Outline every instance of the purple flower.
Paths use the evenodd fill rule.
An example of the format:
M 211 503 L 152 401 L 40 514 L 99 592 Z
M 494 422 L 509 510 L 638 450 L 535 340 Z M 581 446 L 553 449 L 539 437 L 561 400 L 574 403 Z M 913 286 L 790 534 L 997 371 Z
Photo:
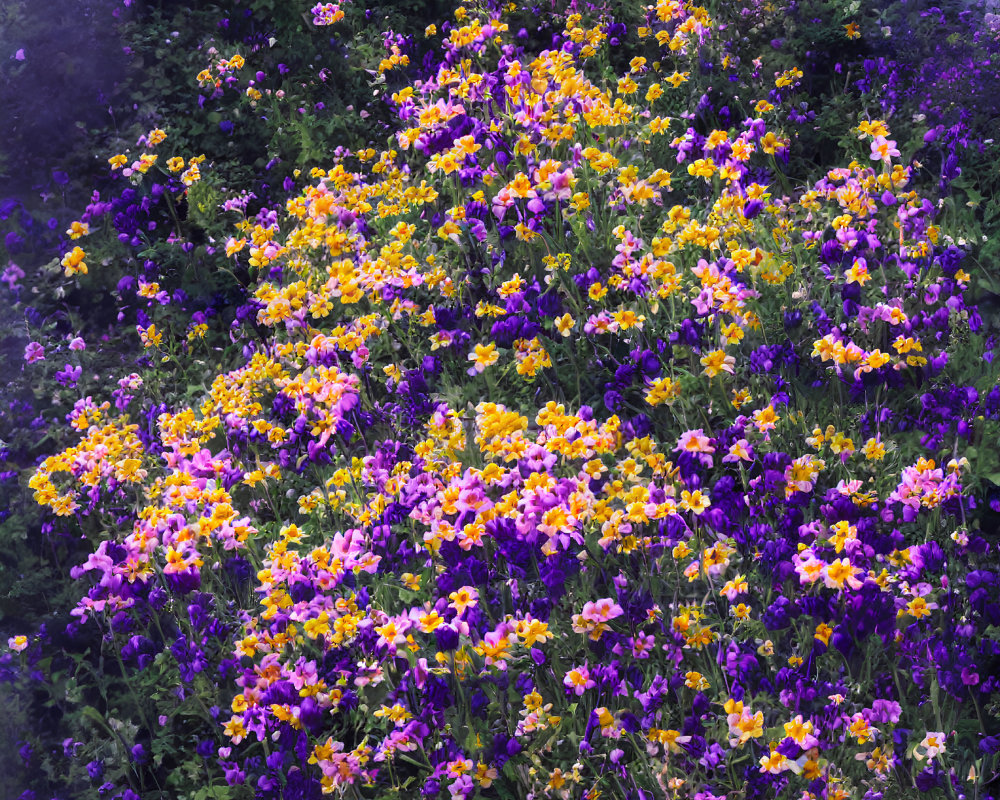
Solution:
M 63 369 L 56 373 L 55 378 L 58 383 L 63 386 L 75 387 L 82 373 L 82 368 L 79 366 L 73 366 L 67 363 Z
M 145 763 L 147 759 L 147 754 L 144 747 L 140 742 L 131 748 L 131 755 L 134 761 L 139 764 Z

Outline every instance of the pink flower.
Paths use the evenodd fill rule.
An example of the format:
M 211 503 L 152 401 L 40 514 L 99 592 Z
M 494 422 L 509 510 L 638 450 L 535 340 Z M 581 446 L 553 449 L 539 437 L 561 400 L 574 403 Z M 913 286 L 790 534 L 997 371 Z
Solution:
M 311 9 L 313 16 L 313 24 L 319 26 L 332 25 L 344 18 L 345 14 L 336 3 L 326 3 L 324 4 L 318 4 Z
M 877 136 L 871 144 L 871 160 L 880 160 L 887 164 L 890 162 L 891 158 L 900 156 L 900 152 L 896 147 L 896 142 L 893 140 L 889 140 L 882 136 Z
M 552 189 L 545 194 L 546 199 L 568 200 L 572 196 L 575 180 L 572 169 L 567 169 L 561 172 L 554 172 L 549 178 Z
M 748 440 L 742 438 L 730 446 L 728 455 L 722 458 L 723 463 L 737 463 L 741 460 L 752 461 L 752 457 Z
M 581 616 L 586 620 L 594 622 L 605 622 L 618 617 L 624 614 L 623 610 L 619 605 L 609 598 L 606 598 L 595 601 L 588 601 L 584 606 Z
M 563 681 L 565 686 L 574 692 L 577 696 L 581 696 L 588 689 L 596 686 L 596 682 L 590 678 L 588 665 L 584 665 L 575 667 L 566 674 Z
M 714 453 L 715 449 L 711 444 L 710 438 L 704 435 L 703 429 L 698 429 L 685 432 L 679 439 L 674 451 L 679 452 Z
M 8 266 L 0 277 L 0 281 L 7 283 L 10 290 L 14 290 L 20 288 L 18 281 L 21 278 L 25 277 L 24 271 L 16 264 L 10 261 Z
M 25 347 L 24 360 L 30 364 L 45 360 L 45 354 L 44 347 L 40 344 L 36 342 L 31 342 Z

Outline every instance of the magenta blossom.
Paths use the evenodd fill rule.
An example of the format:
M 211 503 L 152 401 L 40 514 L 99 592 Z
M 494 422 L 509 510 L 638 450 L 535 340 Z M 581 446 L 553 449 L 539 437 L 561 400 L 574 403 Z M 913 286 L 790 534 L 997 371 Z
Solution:
M 39 342 L 31 342 L 25 347 L 24 360 L 30 364 L 45 360 L 45 353 L 44 348 Z

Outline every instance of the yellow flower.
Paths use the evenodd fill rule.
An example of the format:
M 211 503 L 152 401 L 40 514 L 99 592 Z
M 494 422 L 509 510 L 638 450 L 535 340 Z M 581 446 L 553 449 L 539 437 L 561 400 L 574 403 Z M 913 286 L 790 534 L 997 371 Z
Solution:
M 551 639 L 554 636 L 548 630 L 548 624 L 534 619 L 517 621 L 516 632 L 519 637 L 523 639 L 523 643 L 525 647 L 533 647 L 536 642 L 544 643 L 547 639 Z
M 685 510 L 690 510 L 696 515 L 702 514 L 711 504 L 709 497 L 700 490 L 696 489 L 693 493 L 687 490 L 682 491 L 681 498 L 680 507 Z
M 796 762 L 792 761 L 776 749 L 774 749 L 767 755 L 761 757 L 759 761 L 760 765 L 760 772 L 764 773 L 779 774 L 787 770 L 793 770 L 798 771 L 798 766 Z
M 158 159 L 158 155 L 154 154 L 144 154 L 140 156 L 140 160 L 133 165 L 134 170 L 144 174 L 154 165 Z
M 483 788 L 489 788 L 493 780 L 498 779 L 498 771 L 493 767 L 479 761 L 476 766 L 476 771 L 475 778 Z
M 568 337 L 570 334 L 575 322 L 574 318 L 569 313 L 565 313 L 560 317 L 555 320 L 555 324 L 556 328 L 563 337 Z
M 645 396 L 646 402 L 653 406 L 659 405 L 665 402 L 670 404 L 680 395 L 681 389 L 680 385 L 668 377 L 653 380 Z
M 478 601 L 478 594 L 475 588 L 468 586 L 464 586 L 449 595 L 449 599 L 453 602 L 450 605 L 454 608 L 459 616 L 463 614 L 465 609 L 469 607 L 474 607 Z
M 859 714 L 855 716 L 849 727 L 849 733 L 857 739 L 858 744 L 863 744 L 871 738 L 872 732 L 869 723 Z
M 246 735 L 247 732 L 239 717 L 233 715 L 230 721 L 224 726 L 224 734 L 232 740 L 233 744 L 239 744 Z
M 406 587 L 411 590 L 415 591 L 420 590 L 421 576 L 407 572 L 400 576 Z
M 676 88 L 688 80 L 690 73 L 686 72 L 682 73 L 675 71 L 664 79 L 675 88 Z
M 772 405 L 768 405 L 765 409 L 759 410 L 754 412 L 753 416 L 756 426 L 761 433 L 764 433 L 775 428 L 777 423 L 781 418 L 776 414 Z
M 749 740 L 763 737 L 763 712 L 752 714 L 749 709 L 743 708 L 736 711 L 737 705 L 728 715 L 728 719 L 730 738 L 730 745 L 735 748 L 741 746 Z
M 846 283 L 849 284 L 855 282 L 863 286 L 867 281 L 871 280 L 871 276 L 868 271 L 867 265 L 864 259 L 856 259 L 851 267 L 846 274 Z
M 77 245 L 73 250 L 66 254 L 62 260 L 61 264 L 64 268 L 64 274 L 68 277 L 77 274 L 88 274 L 88 269 L 87 265 L 84 261 L 85 255 L 84 251 Z
M 710 687 L 709 683 L 702 674 L 696 671 L 690 671 L 685 674 L 685 685 L 689 688 L 697 690 L 704 690 Z
M 689 165 L 687 170 L 690 175 L 697 177 L 710 178 L 715 172 L 717 167 L 712 158 L 706 159 L 696 159 L 693 163 Z
M 916 597 L 909 601 L 904 612 L 918 619 L 930 615 L 931 609 L 936 604 L 930 604 L 922 597 Z
M 373 716 L 379 718 L 387 718 L 391 721 L 398 727 L 402 726 L 412 716 L 408 710 L 399 703 L 396 703 L 390 707 L 383 705 L 377 710 L 373 712 Z
M 562 788 L 565 784 L 566 780 L 562 771 L 560 768 L 556 768 L 552 774 L 547 784 L 547 788 L 551 790 L 557 790 Z
M 606 295 L 608 290 L 599 282 L 592 284 L 589 290 L 588 294 L 591 299 L 596 301 L 601 299 Z
M 870 438 L 865 443 L 862 449 L 862 452 L 868 460 L 882 460 L 886 453 L 885 445 L 880 442 L 877 438 Z
M 793 68 L 782 73 L 776 80 L 775 84 L 777 88 L 782 88 L 785 86 L 793 85 L 797 80 L 803 77 L 802 71 L 796 68 Z
M 728 324 L 721 329 L 721 333 L 726 339 L 727 343 L 732 344 L 737 343 L 743 339 L 745 334 L 742 328 L 735 322 L 733 322 Z
M 645 319 L 644 315 L 636 315 L 632 310 L 623 310 L 625 311 L 613 312 L 612 317 L 622 330 L 627 330 L 632 327 L 637 327 L 641 328 Z
M 87 222 L 74 221 L 66 232 L 73 240 L 81 238 L 81 237 L 89 234 L 89 226 Z
M 723 371 L 734 374 L 735 359 L 731 356 L 727 355 L 724 350 L 719 349 L 708 353 L 700 359 L 700 363 L 706 368 L 702 372 L 710 378 L 714 377 Z
M 784 724 L 784 732 L 786 737 L 793 739 L 797 745 L 802 746 L 808 736 L 813 732 L 813 725 L 811 721 L 804 721 L 801 714 L 790 721 Z

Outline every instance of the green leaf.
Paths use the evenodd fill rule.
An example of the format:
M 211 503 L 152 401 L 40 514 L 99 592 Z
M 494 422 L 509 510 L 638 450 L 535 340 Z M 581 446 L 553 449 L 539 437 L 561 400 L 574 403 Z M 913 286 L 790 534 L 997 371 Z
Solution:
M 211 786 L 207 787 L 203 787 L 196 792 L 191 796 L 192 800 L 225 800 L 232 796 L 231 791 L 231 787 L 227 786 Z
M 103 729 L 107 731 L 111 731 L 106 719 L 94 706 L 86 705 L 79 710 L 82 716 L 94 722 Z

